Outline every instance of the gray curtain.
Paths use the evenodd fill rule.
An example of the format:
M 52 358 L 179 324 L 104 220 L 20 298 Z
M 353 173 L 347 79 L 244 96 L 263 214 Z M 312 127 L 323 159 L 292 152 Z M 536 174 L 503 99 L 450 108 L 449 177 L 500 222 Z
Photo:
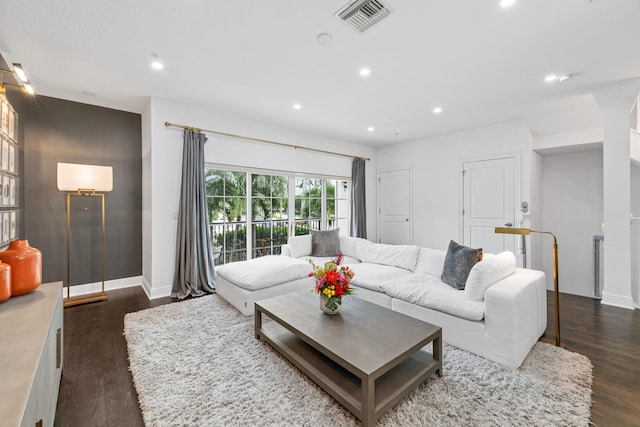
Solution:
M 351 236 L 356 237 L 366 238 L 366 202 L 365 179 L 365 172 L 366 162 L 364 159 L 354 158 L 352 165 L 351 209 Z
M 204 134 L 186 128 L 184 133 L 181 188 L 177 232 L 175 272 L 171 296 L 182 299 L 188 296 L 200 296 L 206 293 L 215 293 L 215 273 L 209 234 L 205 182 L 204 146 L 207 139 Z

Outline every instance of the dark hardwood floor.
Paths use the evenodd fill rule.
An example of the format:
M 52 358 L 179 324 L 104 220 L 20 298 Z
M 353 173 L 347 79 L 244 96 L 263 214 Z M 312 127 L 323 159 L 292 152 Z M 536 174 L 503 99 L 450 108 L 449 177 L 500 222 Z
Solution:
M 64 363 L 54 426 L 82 427 L 87 426 L 100 426 L 135 427 L 144 425 L 138 402 L 137 395 L 129 368 L 126 344 L 124 333 L 124 314 L 172 302 L 172 298 L 163 298 L 149 301 L 141 287 L 109 291 L 107 301 L 69 307 L 64 309 Z
M 55 421 L 55 426 L 144 426 L 137 400 L 137 396 L 128 367 L 126 344 L 123 334 L 124 314 L 172 302 L 170 297 L 149 301 L 141 288 L 137 287 L 108 292 L 108 301 L 66 308 L 64 314 L 64 366 Z M 618 426 L 640 426 L 640 312 L 604 306 L 598 300 L 570 295 L 561 294 L 561 337 L 568 350 L 580 353 L 590 358 L 594 366 L 592 424 L 599 427 Z M 548 294 L 548 325 L 545 337 L 555 340 L 553 292 Z
M 567 349 L 587 356 L 593 364 L 593 386 L 591 423 L 597 427 L 620 426 L 640 426 L 640 310 L 629 310 L 603 305 L 596 299 L 560 293 L 560 336 Z M 544 337 L 552 339 L 555 343 L 555 318 L 553 292 L 548 292 L 548 323 Z

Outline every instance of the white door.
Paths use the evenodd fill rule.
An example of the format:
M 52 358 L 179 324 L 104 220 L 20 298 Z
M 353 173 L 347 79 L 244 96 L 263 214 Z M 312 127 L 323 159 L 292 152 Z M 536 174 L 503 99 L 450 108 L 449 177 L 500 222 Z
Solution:
M 411 198 L 411 171 L 408 167 L 403 169 L 391 170 L 378 172 L 378 242 L 390 244 L 412 244 L 413 240 Z
M 463 163 L 463 222 L 464 244 L 476 248 L 482 248 L 485 253 L 497 253 L 507 250 L 515 252 L 515 235 L 494 234 L 494 227 L 509 227 L 516 226 L 515 219 L 516 177 L 514 156 L 496 159 L 467 162 Z

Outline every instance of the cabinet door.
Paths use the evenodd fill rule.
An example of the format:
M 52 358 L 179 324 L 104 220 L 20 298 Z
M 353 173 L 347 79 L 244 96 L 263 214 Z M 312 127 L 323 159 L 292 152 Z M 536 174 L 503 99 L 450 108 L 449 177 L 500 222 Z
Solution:
M 27 403 L 21 424 L 24 427 L 50 427 L 54 425 L 55 414 L 62 369 L 63 355 L 63 314 L 62 293 L 60 295 L 53 318 L 43 350 L 41 358 Z

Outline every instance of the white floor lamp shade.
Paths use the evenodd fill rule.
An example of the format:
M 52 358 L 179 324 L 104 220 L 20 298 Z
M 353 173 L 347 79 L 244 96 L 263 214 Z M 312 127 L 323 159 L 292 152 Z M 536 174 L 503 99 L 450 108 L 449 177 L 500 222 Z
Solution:
M 58 190 L 63 191 L 71 191 L 86 190 L 104 192 L 112 191 L 113 187 L 113 168 L 110 166 L 104 166 L 64 163 L 57 163 L 57 182 Z

